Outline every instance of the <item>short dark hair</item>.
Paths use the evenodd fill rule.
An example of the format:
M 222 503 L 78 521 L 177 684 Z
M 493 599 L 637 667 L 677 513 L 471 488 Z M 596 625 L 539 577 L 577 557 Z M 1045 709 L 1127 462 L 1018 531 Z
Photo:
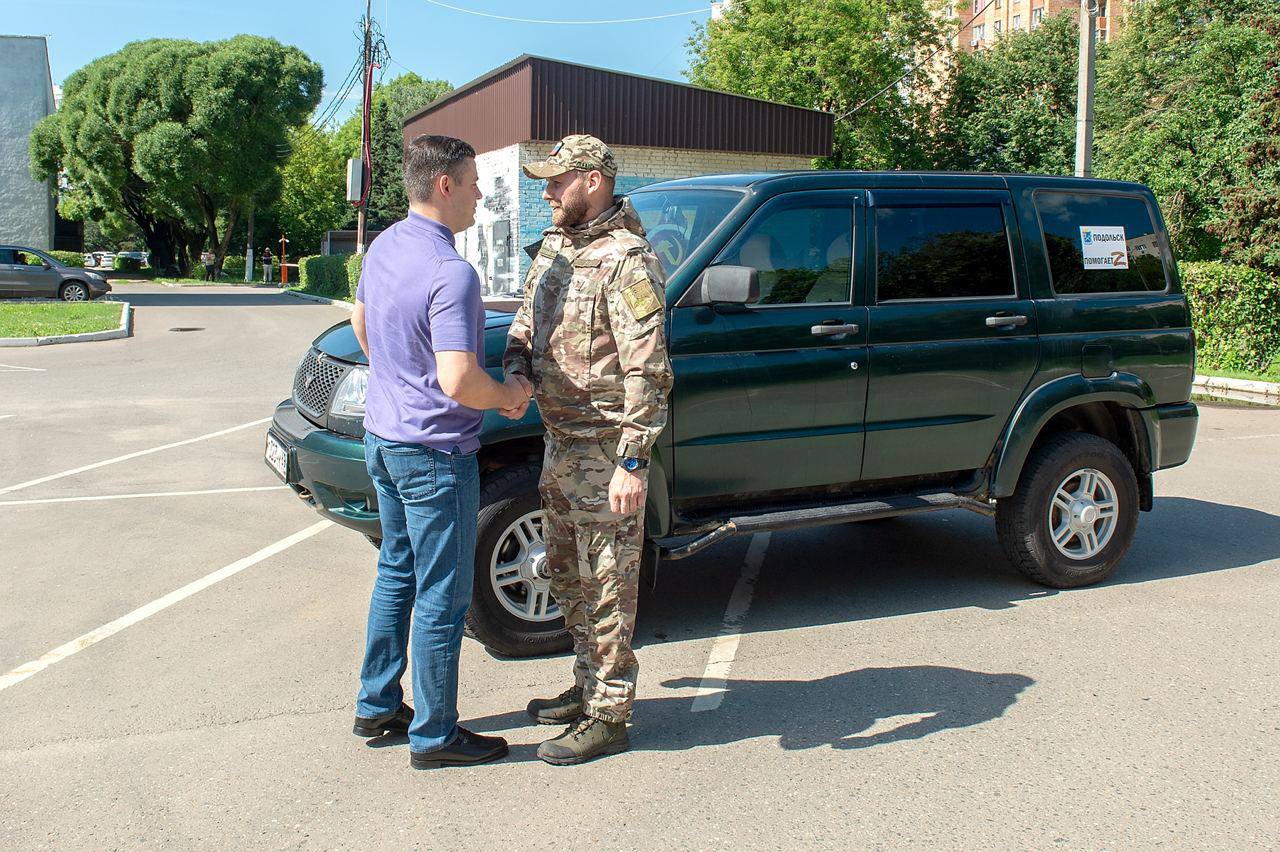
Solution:
M 412 140 L 404 149 L 404 183 L 409 202 L 424 202 L 430 200 L 433 193 L 436 180 L 443 174 L 447 173 L 456 180 L 459 176 L 461 166 L 465 160 L 476 157 L 476 152 L 471 145 L 457 138 L 439 135 L 420 135 Z

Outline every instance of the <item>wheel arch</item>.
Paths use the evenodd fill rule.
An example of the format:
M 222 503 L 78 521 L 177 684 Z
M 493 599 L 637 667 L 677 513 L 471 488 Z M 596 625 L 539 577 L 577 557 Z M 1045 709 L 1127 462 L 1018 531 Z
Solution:
M 1154 393 L 1144 380 L 1134 374 L 1114 373 L 1109 377 L 1094 379 L 1075 374 L 1042 385 L 1025 398 L 1010 421 L 997 454 L 992 479 L 991 497 L 1009 497 L 1016 488 L 1027 460 L 1035 446 L 1053 435 L 1073 431 L 1095 434 L 1117 445 L 1130 461 L 1139 480 L 1144 510 L 1150 507 L 1150 473 L 1155 467 L 1150 419 L 1142 410 L 1155 405 Z

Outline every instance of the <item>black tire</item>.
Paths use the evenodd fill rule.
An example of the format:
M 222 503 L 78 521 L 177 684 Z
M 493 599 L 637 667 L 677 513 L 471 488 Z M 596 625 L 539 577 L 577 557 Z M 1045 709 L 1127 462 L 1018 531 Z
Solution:
M 91 300 L 92 296 L 87 286 L 79 281 L 71 281 L 63 284 L 59 290 L 59 299 L 70 302 L 87 302 Z
M 1065 433 L 1051 437 L 1033 450 L 1022 472 L 1015 494 L 998 502 L 996 517 L 998 537 L 1011 563 L 1031 580 L 1056 588 L 1073 588 L 1097 583 L 1110 575 L 1130 548 L 1136 529 L 1139 507 L 1139 494 L 1136 476 L 1130 461 L 1116 445 L 1095 435 L 1084 433 Z M 1050 527 L 1050 507 L 1056 490 L 1071 473 L 1091 468 L 1104 474 L 1115 487 L 1116 517 L 1110 540 L 1095 554 L 1085 559 L 1073 559 L 1063 554 L 1053 542 Z
M 552 621 L 536 622 L 520 618 L 506 609 L 498 599 L 499 592 L 493 585 L 490 569 L 490 561 L 496 548 L 502 544 L 499 539 L 510 525 L 522 516 L 539 509 L 541 505 L 537 487 L 541 466 L 532 462 L 511 466 L 486 477 L 481 486 L 474 579 L 472 601 L 466 620 L 467 632 L 495 653 L 510 657 L 528 657 L 562 652 L 572 646 L 572 642 L 561 617 Z

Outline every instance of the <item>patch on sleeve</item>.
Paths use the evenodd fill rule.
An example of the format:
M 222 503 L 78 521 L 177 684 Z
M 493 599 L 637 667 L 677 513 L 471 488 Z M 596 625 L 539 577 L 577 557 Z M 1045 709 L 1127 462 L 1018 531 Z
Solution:
M 646 278 L 622 290 L 622 294 L 634 320 L 640 321 L 661 310 L 661 304 L 655 294 L 652 284 Z

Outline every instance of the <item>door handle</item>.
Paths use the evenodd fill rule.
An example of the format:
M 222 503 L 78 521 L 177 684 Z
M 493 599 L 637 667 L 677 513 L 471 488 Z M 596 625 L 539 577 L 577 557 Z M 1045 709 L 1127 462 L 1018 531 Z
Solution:
M 1025 315 L 1014 315 L 1012 316 L 991 316 L 986 318 L 985 323 L 987 327 L 992 328 L 1012 327 L 1023 326 L 1027 324 L 1028 320 Z
M 817 336 L 841 336 L 849 334 L 855 334 L 859 332 L 860 328 L 858 324 L 823 324 L 811 326 L 811 334 Z

